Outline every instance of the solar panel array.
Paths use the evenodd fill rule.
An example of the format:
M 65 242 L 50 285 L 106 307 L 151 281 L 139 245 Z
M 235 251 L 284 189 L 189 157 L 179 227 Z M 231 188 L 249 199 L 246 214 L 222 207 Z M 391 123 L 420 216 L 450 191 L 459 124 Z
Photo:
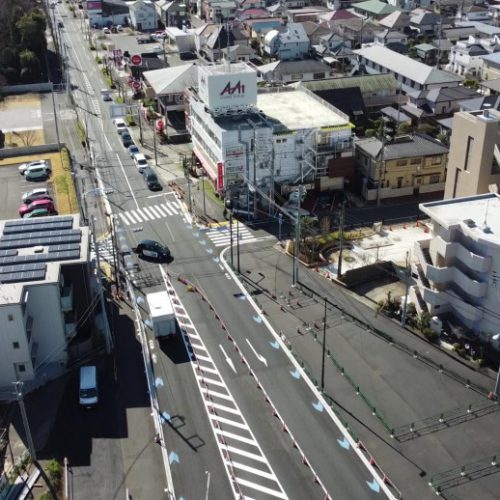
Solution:
M 80 229 L 73 229 L 73 217 L 69 216 L 51 217 L 50 222 L 45 219 L 18 220 L 5 222 L 3 233 L 0 239 L 0 283 L 15 283 L 41 280 L 45 279 L 47 268 L 47 262 L 53 262 L 69 260 L 75 260 L 80 258 L 80 245 L 82 234 Z M 39 246 L 47 247 L 45 253 L 35 253 L 28 255 L 19 255 L 18 249 L 34 247 Z

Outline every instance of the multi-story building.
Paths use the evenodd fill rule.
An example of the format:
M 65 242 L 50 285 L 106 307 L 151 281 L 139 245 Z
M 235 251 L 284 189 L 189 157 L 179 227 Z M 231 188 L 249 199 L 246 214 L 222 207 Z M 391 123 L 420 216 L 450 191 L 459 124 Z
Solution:
M 360 140 L 355 142 L 355 153 L 356 163 L 363 180 L 362 189 L 362 194 L 365 199 L 371 201 L 378 199 L 406 196 L 417 196 L 422 193 L 440 192 L 444 190 L 448 149 L 438 142 L 424 136 L 405 136 L 396 138 L 393 142 L 385 144 L 382 154 L 382 141 L 374 137 Z
M 137 0 L 129 4 L 130 20 L 130 24 L 139 31 L 155 30 L 158 26 L 159 17 L 157 14 L 155 4 L 150 0 Z
M 336 167 L 352 159 L 352 125 L 346 115 L 305 89 L 281 88 L 262 89 L 257 93 L 257 76 L 255 70 L 243 63 L 229 65 L 199 66 L 199 90 L 190 97 L 189 104 L 190 124 L 194 153 L 219 193 L 241 191 L 253 186 L 272 194 L 275 185 L 303 183 L 314 183 L 321 188 L 343 188 L 343 176 Z
M 279 29 L 269 31 L 264 38 L 263 49 L 265 53 L 282 61 L 301 59 L 308 55 L 310 47 L 310 42 L 304 27 L 299 23 L 290 23 L 286 26 Z
M 48 218 L 0 221 L 0 321 L 2 328 L 0 339 L 0 399 L 11 399 L 13 382 L 22 381 L 25 385 L 24 390 L 28 391 L 62 374 L 66 366 L 71 341 L 77 333 L 77 324 L 84 324 L 83 307 L 88 307 L 90 297 L 88 275 L 89 239 L 87 227 L 79 227 L 79 216 L 60 216 Z
M 500 122 L 500 112 L 491 109 L 487 110 L 455 113 L 453 120 L 445 193 L 445 198 L 454 198 L 487 193 L 492 185 L 500 186 L 500 152 L 499 148 L 500 140 L 499 130 Z
M 421 204 L 420 208 L 431 220 L 432 238 L 416 242 L 412 258 L 412 272 L 417 284 L 410 289 L 410 298 L 415 305 L 418 313 L 426 312 L 459 325 L 487 340 L 500 331 L 500 316 L 498 312 L 500 268 L 500 200 L 499 196 L 493 193 Z

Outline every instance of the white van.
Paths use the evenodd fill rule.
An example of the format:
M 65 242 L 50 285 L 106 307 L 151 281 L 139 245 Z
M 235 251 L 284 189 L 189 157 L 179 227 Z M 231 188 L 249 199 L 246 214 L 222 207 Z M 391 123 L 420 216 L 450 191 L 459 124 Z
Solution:
M 80 368 L 80 377 L 79 400 L 80 405 L 86 408 L 90 408 L 96 406 L 98 402 L 97 370 L 95 366 L 84 366 Z
M 134 161 L 137 168 L 141 173 L 145 168 L 149 167 L 149 163 L 144 155 L 140 153 L 136 153 L 134 156 Z

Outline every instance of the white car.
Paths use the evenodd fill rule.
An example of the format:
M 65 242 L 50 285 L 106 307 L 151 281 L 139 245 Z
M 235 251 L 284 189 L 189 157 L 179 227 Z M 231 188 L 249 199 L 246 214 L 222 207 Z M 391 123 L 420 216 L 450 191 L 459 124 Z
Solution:
M 127 125 L 127 124 L 123 119 L 119 118 L 118 118 L 114 120 L 113 121 L 113 122 L 119 135 L 128 130 Z
M 49 192 L 47 188 L 37 188 L 26 192 L 22 195 L 22 199 L 23 203 L 28 199 L 30 199 L 41 198 L 45 196 L 49 196 Z
M 158 54 L 163 54 L 163 48 L 161 46 L 157 45 L 148 50 L 148 52 Z
M 136 153 L 134 156 L 134 161 L 136 166 L 140 173 L 141 172 L 146 168 L 149 167 L 149 163 L 144 155 L 140 153 Z
M 50 169 L 46 160 L 37 160 L 39 161 L 35 161 L 27 163 L 21 164 L 18 168 L 20 175 L 24 175 L 29 168 L 36 167 L 40 167 L 42 166 L 48 168 L 46 169 Z

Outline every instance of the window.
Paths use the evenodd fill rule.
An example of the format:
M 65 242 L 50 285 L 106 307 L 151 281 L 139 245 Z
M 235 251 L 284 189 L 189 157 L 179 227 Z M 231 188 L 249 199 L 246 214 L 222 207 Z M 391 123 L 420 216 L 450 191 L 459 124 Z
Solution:
M 13 314 L 8 314 L 8 321 L 13 321 L 14 319 L 14 318 Z
M 434 165 L 441 164 L 442 161 L 441 156 L 434 156 L 433 158 L 432 156 L 431 164 Z
M 421 164 L 421 159 L 419 158 L 412 158 L 410 161 L 411 165 L 417 165 Z
M 430 184 L 440 183 L 440 175 L 431 175 L 430 178 Z
M 313 73 L 313 80 L 316 80 L 323 79 L 325 76 L 324 72 L 319 72 L 317 73 Z
M 470 136 L 469 136 L 467 140 L 466 152 L 465 157 L 464 170 L 467 171 L 471 157 L 472 151 L 474 144 L 474 138 Z
M 24 364 L 19 364 L 18 363 L 17 368 L 20 373 L 24 373 L 26 370 L 26 368 Z
M 17 342 L 13 342 L 13 349 L 19 349 L 20 347 L 20 346 L 19 342 L 15 341 Z
M 397 162 L 397 166 L 405 166 L 407 165 L 407 161 L 406 159 L 404 160 L 398 160 Z

